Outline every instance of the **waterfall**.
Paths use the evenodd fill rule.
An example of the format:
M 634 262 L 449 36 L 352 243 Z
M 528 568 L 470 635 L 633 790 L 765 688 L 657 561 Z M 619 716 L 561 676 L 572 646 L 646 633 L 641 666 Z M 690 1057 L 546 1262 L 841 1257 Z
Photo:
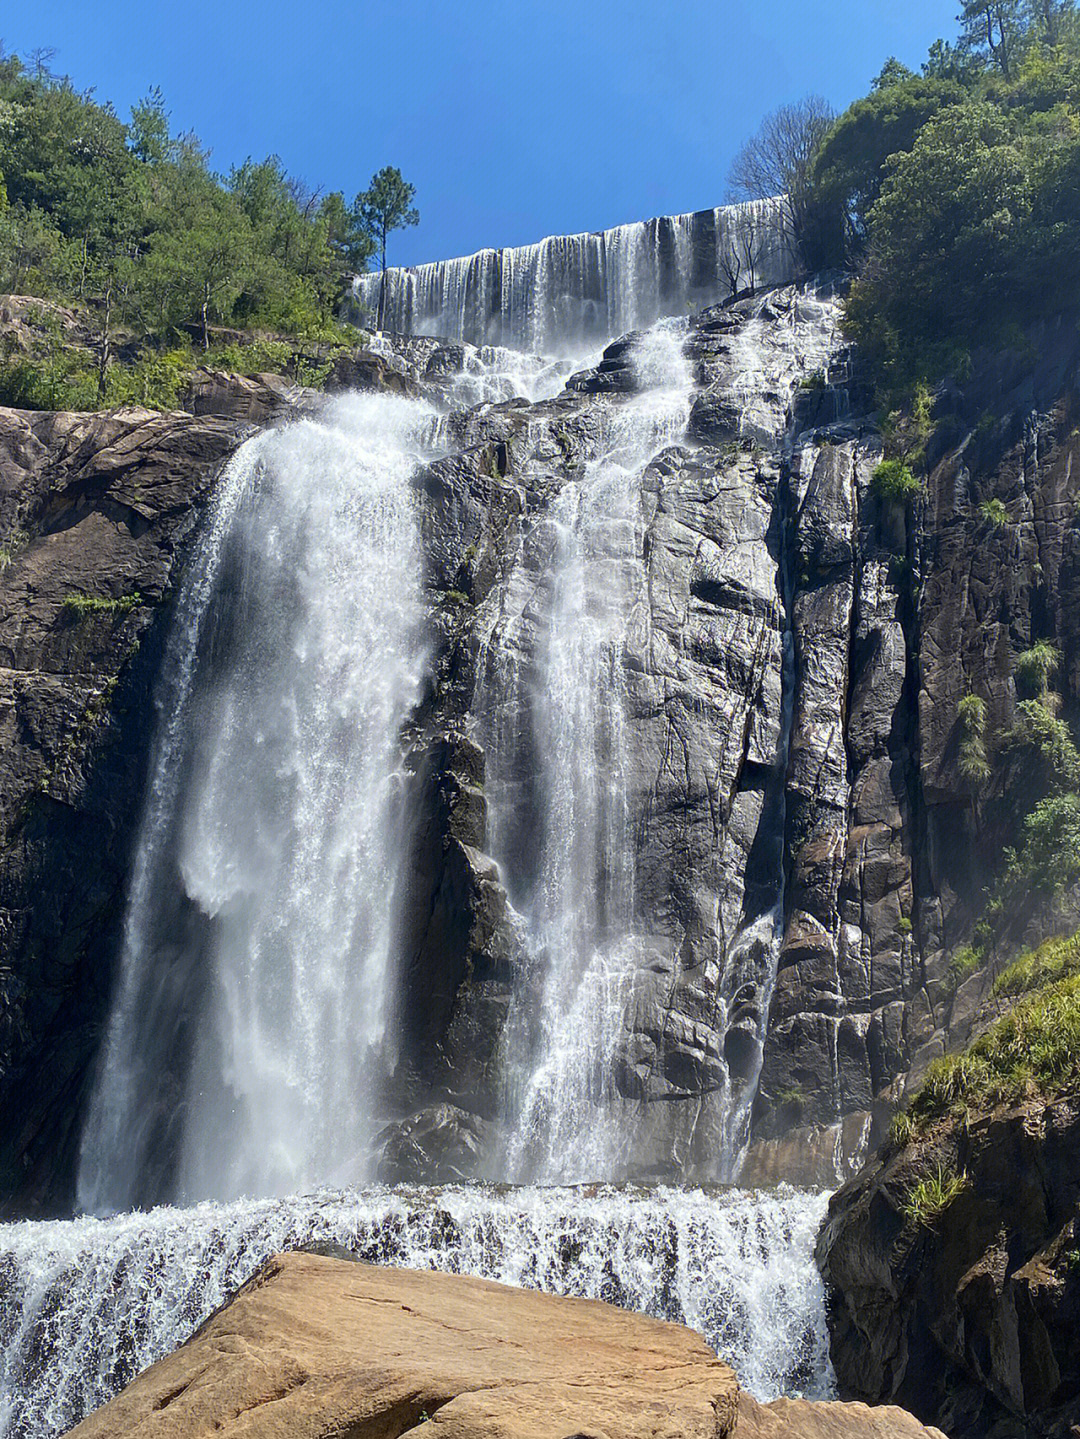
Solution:
M 552 1184 L 623 1177 L 632 1137 L 628 1106 L 618 1092 L 617 1074 L 635 976 L 633 840 L 627 782 L 626 643 L 645 598 L 640 475 L 653 455 L 683 435 L 689 411 L 691 376 L 684 354 L 685 324 L 667 321 L 638 338 L 631 353 L 640 393 L 603 407 L 600 455 L 557 494 L 510 583 L 507 608 L 482 665 L 482 688 L 473 701 L 489 737 L 495 854 L 513 885 L 515 864 L 513 772 L 519 767 L 522 732 L 526 735 L 540 833 L 538 871 L 529 894 L 515 897 L 525 921 L 534 972 L 515 1000 L 502 1048 L 510 1096 L 507 1136 L 496 1163 L 499 1177 Z M 505 715 L 514 715 L 518 732 L 507 735 Z
M 441 336 L 478 345 L 495 344 L 546 354 L 576 354 L 599 347 L 610 338 L 653 325 L 660 317 L 684 314 L 742 289 L 788 283 L 799 269 L 791 241 L 787 202 L 780 198 L 623 225 L 603 232 L 551 237 L 529 246 L 485 251 L 466 257 L 386 271 L 385 327 L 398 332 Z M 354 286 L 355 299 L 369 320 L 377 312 L 382 272 L 357 276 Z
M 165 1197 L 198 1199 L 285 1193 L 329 1178 L 360 1178 L 394 1059 L 396 867 L 402 847 L 398 735 L 425 676 L 418 527 L 410 478 L 435 416 L 427 405 L 387 396 L 350 396 L 311 419 L 264 433 L 241 447 L 218 488 L 215 508 L 180 595 L 161 696 L 161 728 L 127 915 L 116 1000 L 82 1146 L 78 1197 L 89 1212 L 121 1209 Z
M 833 1390 L 821 1281 L 813 1260 L 813 1244 L 825 1211 L 825 1196 L 783 1188 L 763 1194 L 677 1189 L 517 1190 L 465 1187 L 434 1190 L 408 1188 L 326 1192 L 304 1199 L 199 1205 L 183 1212 L 166 1208 L 111 1218 L 0 1226 L 0 1262 L 6 1308 L 0 1336 L 0 1435 L 5 1439 L 53 1439 L 111 1396 L 129 1379 L 182 1342 L 274 1252 L 306 1245 L 341 1245 L 362 1261 L 477 1275 L 528 1288 L 599 1299 L 696 1328 L 734 1369 L 759 1399 L 800 1392 L 823 1398 Z

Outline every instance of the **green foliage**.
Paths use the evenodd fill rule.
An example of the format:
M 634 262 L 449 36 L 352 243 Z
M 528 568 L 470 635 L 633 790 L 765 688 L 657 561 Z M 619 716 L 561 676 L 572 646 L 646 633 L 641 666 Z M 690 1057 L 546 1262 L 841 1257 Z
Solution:
M 404 180 L 399 170 L 393 167 L 385 167 L 373 176 L 369 189 L 356 197 L 354 208 L 358 229 L 367 236 L 380 255 L 382 272 L 387 269 L 387 243 L 389 234 L 399 229 L 419 224 L 419 212 L 413 205 L 416 189 Z M 385 286 L 380 283 L 377 322 L 378 328 L 382 329 L 384 316 Z
M 5 570 L 19 552 L 28 545 L 30 536 L 25 531 L 14 531 L 0 545 L 0 575 Z
M 888 1143 L 895 1149 L 903 1148 L 912 1141 L 917 1132 L 915 1123 L 911 1115 L 905 1110 L 898 1110 L 893 1116 L 889 1126 L 888 1135 Z
M 410 187 L 389 167 L 374 178 L 373 188 L 348 208 L 339 191 L 322 198 L 286 173 L 275 155 L 217 175 L 194 136 L 173 136 L 161 92 L 154 89 L 133 108 L 127 125 L 112 110 L 40 65 L 31 71 L 13 55 L 0 60 L 0 289 L 62 300 L 78 309 L 81 349 L 72 353 L 70 339 L 2 362 L 0 388 L 7 402 L 34 408 L 84 408 L 115 403 L 174 404 L 180 368 L 175 349 L 193 336 L 209 354 L 215 325 L 266 330 L 322 345 L 341 337 L 333 315 L 350 273 L 366 266 L 373 249 L 371 226 L 378 216 L 383 231 L 417 221 Z M 116 364 L 120 341 L 130 357 L 135 339 L 146 347 L 142 361 Z M 304 359 L 311 373 L 322 372 L 325 354 Z
M 1054 937 L 1042 943 L 1035 950 L 1025 952 L 995 978 L 992 991 L 995 997 L 1008 998 L 1038 990 L 1080 971 L 1080 934 Z
M 1029 803 L 1032 797 L 1080 789 L 1080 757 L 1067 724 L 1055 716 L 1042 698 L 1024 700 L 1018 704 L 1014 724 L 999 738 L 999 752 L 1007 767 L 1006 790 L 1016 798 Z
M 1080 796 L 1076 792 L 1047 796 L 1023 820 L 1023 838 L 1019 849 L 1007 848 L 1006 853 L 1005 884 L 1014 891 L 1044 894 L 1055 897 L 1080 878 Z
M 775 1096 L 775 1102 L 779 1107 L 786 1108 L 801 1112 L 806 1102 L 806 1096 L 802 1088 L 797 1083 L 779 1089 Z
M 1040 698 L 1046 694 L 1051 676 L 1056 673 L 1060 662 L 1060 655 L 1056 647 L 1049 641 L 1040 640 L 1017 657 L 1015 673 L 1018 682 L 1031 697 Z
M 1077 306 L 1071 278 L 1080 267 L 1080 20 L 1073 0 L 965 0 L 958 42 L 936 41 L 920 76 L 891 60 L 874 82 L 871 93 L 848 108 L 819 141 L 809 167 L 808 200 L 827 216 L 822 231 L 840 240 L 828 263 L 848 262 L 859 271 L 845 304 L 847 330 L 877 370 L 879 387 L 886 393 L 958 368 L 973 345 L 1008 343 L 1028 321 Z
M 985 962 L 985 951 L 977 945 L 960 947 L 951 957 L 948 968 L 949 987 L 954 990 L 981 967 Z
M 985 742 L 987 711 L 985 701 L 973 694 L 968 694 L 958 704 L 958 718 L 961 732 L 959 745 L 958 766 L 961 776 L 970 783 L 981 785 L 989 779 L 991 773 Z
M 128 613 L 142 603 L 141 597 L 137 592 L 110 599 L 79 593 L 72 594 L 65 599 L 62 608 L 65 613 L 73 617 L 79 618 L 91 615 L 108 614 L 112 615 Z
M 0 404 L 23 409 L 54 410 L 88 410 L 94 408 L 97 400 L 97 381 L 91 357 L 84 351 L 57 348 L 39 358 L 19 357 L 0 362 Z
M 1002 501 L 997 498 L 992 498 L 982 502 L 979 508 L 982 519 L 994 529 L 998 529 L 1004 526 L 1008 521 L 1008 513 Z
M 913 1135 L 946 1115 L 964 1116 L 1034 1094 L 1049 1098 L 1080 1086 L 1080 935 L 1050 941 L 1003 972 L 995 983 L 995 993 L 1002 997 L 1023 996 L 1010 1012 L 990 1026 L 964 1053 L 936 1060 L 929 1068 L 923 1086 L 907 1108 Z
M 913 927 L 912 920 L 907 916 L 901 916 L 897 924 L 898 933 L 902 936 L 906 937 L 911 935 L 913 931 Z
M 932 1174 L 918 1181 L 907 1194 L 901 1210 L 910 1223 L 920 1226 L 931 1227 L 965 1189 L 968 1183 L 967 1176 L 940 1165 Z
M 887 459 L 881 461 L 875 468 L 872 474 L 872 485 L 874 492 L 881 500 L 894 503 L 911 504 L 920 494 L 923 486 L 906 463 L 899 459 Z

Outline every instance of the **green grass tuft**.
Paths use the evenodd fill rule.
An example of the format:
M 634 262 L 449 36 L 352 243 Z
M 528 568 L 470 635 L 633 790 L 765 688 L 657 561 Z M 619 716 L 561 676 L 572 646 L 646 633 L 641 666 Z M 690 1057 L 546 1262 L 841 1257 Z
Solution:
M 910 1190 L 902 1207 L 902 1211 L 907 1219 L 914 1224 L 930 1228 L 968 1185 L 967 1176 L 939 1165 L 934 1173 L 922 1179 Z
M 898 459 L 888 459 L 880 462 L 875 468 L 872 475 L 872 488 L 877 497 L 884 501 L 906 504 L 911 504 L 922 493 L 922 485 L 906 463 Z
M 74 617 L 81 617 L 94 614 L 126 614 L 142 603 L 141 596 L 136 592 L 113 599 L 103 598 L 79 593 L 68 596 L 62 606 L 63 612 Z

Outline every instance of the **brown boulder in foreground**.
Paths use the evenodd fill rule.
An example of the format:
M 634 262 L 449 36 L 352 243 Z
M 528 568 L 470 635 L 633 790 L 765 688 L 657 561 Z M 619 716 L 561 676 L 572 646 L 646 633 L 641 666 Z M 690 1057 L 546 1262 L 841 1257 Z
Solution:
M 301 1252 L 275 1256 L 182 1347 L 141 1374 L 122 1393 L 71 1431 L 79 1439 L 390 1439 L 421 1428 L 432 1439 L 731 1439 L 795 1439 L 941 1439 L 898 1409 L 782 1400 L 766 1407 L 739 1393 L 733 1372 L 690 1330 L 588 1300 L 555 1297 L 474 1278 L 370 1266 Z
M 830 1402 L 784 1399 L 763 1406 L 744 1392 L 739 1395 L 736 1439 L 946 1439 L 939 1429 L 925 1427 L 906 1411 L 891 1405 L 872 1407 L 859 1403 Z
M 384 1268 L 300 1253 L 277 1255 L 184 1345 L 137 1377 L 121 1394 L 71 1431 L 82 1439 L 190 1439 L 209 1434 L 239 1439 L 392 1439 L 421 1424 L 437 1439 L 496 1436 L 502 1439 L 587 1435 L 624 1439 L 725 1439 L 733 1430 L 738 1390 L 734 1375 L 694 1332 L 592 1301 L 558 1298 L 471 1278 Z

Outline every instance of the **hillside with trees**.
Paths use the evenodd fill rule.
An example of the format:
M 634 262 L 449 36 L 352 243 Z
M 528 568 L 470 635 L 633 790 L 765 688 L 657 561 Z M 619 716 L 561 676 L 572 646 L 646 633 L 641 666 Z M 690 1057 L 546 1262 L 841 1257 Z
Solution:
M 6 354 L 0 367 L 0 400 L 25 407 L 87 409 L 127 402 L 170 405 L 185 374 L 209 357 L 237 369 L 291 369 L 297 379 L 312 379 L 333 352 L 356 339 L 336 318 L 351 275 L 364 268 L 389 229 L 416 222 L 411 189 L 390 166 L 373 177 L 371 188 L 349 203 L 341 191 L 322 193 L 289 176 L 275 155 L 216 174 L 207 151 L 193 134 L 173 135 L 163 96 L 154 88 L 123 122 L 112 107 L 50 72 L 47 54 L 29 63 L 12 54 L 0 59 L 0 291 L 51 302 L 31 311 L 17 353 Z
M 778 179 L 791 194 L 793 223 L 809 269 L 845 267 L 855 275 L 846 307 L 847 331 L 873 367 L 883 402 L 910 396 L 915 385 L 968 369 L 973 348 L 1015 345 L 1024 325 L 1077 309 L 1080 268 L 1080 20 L 1073 0 L 967 0 L 955 42 L 936 41 L 920 74 L 889 58 L 867 95 L 826 126 L 824 102 L 811 99 L 771 115 L 737 158 L 730 179 L 739 198 L 775 191 Z

